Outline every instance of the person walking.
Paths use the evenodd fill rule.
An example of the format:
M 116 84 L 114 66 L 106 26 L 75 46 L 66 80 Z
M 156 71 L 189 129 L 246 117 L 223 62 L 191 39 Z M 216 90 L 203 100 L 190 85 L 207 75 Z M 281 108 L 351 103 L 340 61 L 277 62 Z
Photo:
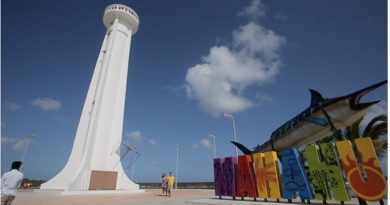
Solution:
M 176 177 L 172 176 L 172 172 L 169 172 L 169 176 L 167 177 L 168 179 L 168 186 L 167 193 L 170 198 L 171 194 L 175 180 L 175 178 Z
M 23 173 L 19 171 L 20 167 L 21 167 L 22 163 L 21 161 L 14 161 L 11 166 L 11 170 L 3 174 L 1 181 L 2 188 L 1 191 L 1 205 L 11 205 L 15 198 L 17 190 L 20 186 L 22 182 L 23 178 Z
M 162 195 L 165 195 L 163 194 L 167 195 L 168 181 L 168 179 L 165 173 L 163 173 L 160 180 L 161 180 L 162 186 Z

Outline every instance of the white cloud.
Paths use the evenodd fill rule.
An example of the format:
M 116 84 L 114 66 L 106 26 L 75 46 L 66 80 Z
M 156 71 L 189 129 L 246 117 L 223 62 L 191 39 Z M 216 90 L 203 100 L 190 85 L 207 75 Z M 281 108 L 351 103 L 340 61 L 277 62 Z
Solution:
M 252 19 L 256 19 L 265 15 L 266 11 L 266 6 L 259 0 L 253 0 L 249 6 L 245 7 L 242 11 L 237 14 L 241 16 L 246 16 L 252 18 Z
M 203 57 L 203 62 L 188 69 L 185 80 L 185 85 L 187 96 L 191 99 L 198 101 L 198 105 L 204 110 L 214 116 L 218 116 L 222 113 L 234 113 L 242 111 L 251 107 L 256 104 L 252 100 L 245 96 L 244 92 L 248 87 L 272 81 L 275 75 L 279 73 L 279 69 L 282 64 L 279 53 L 282 46 L 286 42 L 285 38 L 266 28 L 254 22 L 249 23 L 233 31 L 233 40 L 231 46 L 215 46 L 211 47 L 208 56 Z
M 259 104 L 268 103 L 272 102 L 273 100 L 271 96 L 270 98 L 270 96 L 259 93 L 256 93 L 255 98 L 259 103 Z
M 213 148 L 213 146 L 210 140 L 208 139 L 201 139 L 199 142 L 199 143 L 202 148 L 211 149 Z
M 250 61 L 246 63 L 254 63 L 252 64 L 248 64 L 253 66 L 258 65 L 263 67 L 262 71 L 263 74 L 267 74 L 267 68 L 268 66 L 271 70 L 275 70 L 275 66 L 279 67 L 280 60 L 278 52 L 279 52 L 281 47 L 285 42 L 285 38 L 278 35 L 273 31 L 269 30 L 262 26 L 254 22 L 249 22 L 249 23 L 241 27 L 233 32 L 233 42 L 235 46 L 242 50 L 238 54 L 245 55 L 242 57 L 246 57 L 250 59 L 242 59 Z M 260 70 L 255 70 L 258 72 Z
M 7 145 L 7 144 L 11 145 L 13 150 L 17 151 L 22 150 L 25 146 L 27 142 L 27 139 L 21 139 L 8 137 L 4 135 L 2 135 L 1 138 L 1 144 L 3 145 Z
M 277 12 L 274 16 L 275 19 L 282 20 L 283 21 L 287 19 L 289 17 L 287 15 L 281 12 Z
M 14 143 L 16 140 L 15 138 L 10 138 L 2 134 L 1 137 L 1 143 L 2 145 Z
M 28 139 L 17 139 L 16 141 L 12 146 L 13 149 L 16 150 L 21 150 L 26 146 L 27 140 Z
M 22 106 L 14 102 L 5 102 L 5 106 L 8 110 L 13 111 L 20 111 L 22 107 Z
M 142 135 L 143 134 L 139 131 L 134 131 L 132 132 L 126 134 L 126 135 L 129 140 L 130 140 L 131 144 L 136 145 L 140 145 L 142 142 L 144 138 Z
M 193 150 L 194 149 L 203 148 L 211 150 L 213 149 L 213 145 L 211 141 L 209 139 L 205 138 L 204 138 L 200 140 L 196 143 L 192 145 Z
M 37 107 L 46 112 L 56 112 L 60 111 L 61 107 L 62 107 L 62 103 L 61 102 L 48 97 L 40 97 L 36 99 L 32 102 L 32 105 Z
M 158 142 L 154 139 L 149 139 L 148 142 L 152 145 L 156 145 L 157 143 Z

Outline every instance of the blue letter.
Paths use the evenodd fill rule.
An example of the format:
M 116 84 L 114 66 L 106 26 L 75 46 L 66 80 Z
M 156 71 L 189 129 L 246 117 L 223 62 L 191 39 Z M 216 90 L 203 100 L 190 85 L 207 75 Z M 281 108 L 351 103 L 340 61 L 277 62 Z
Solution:
M 301 159 L 298 152 L 294 147 L 290 149 L 286 149 L 281 152 L 282 158 L 282 166 L 283 170 L 282 177 L 282 197 L 286 199 L 291 199 L 295 198 L 295 193 L 298 192 L 300 197 L 303 199 L 309 200 L 314 199 L 314 195 L 309 183 L 308 179 L 302 164 Z

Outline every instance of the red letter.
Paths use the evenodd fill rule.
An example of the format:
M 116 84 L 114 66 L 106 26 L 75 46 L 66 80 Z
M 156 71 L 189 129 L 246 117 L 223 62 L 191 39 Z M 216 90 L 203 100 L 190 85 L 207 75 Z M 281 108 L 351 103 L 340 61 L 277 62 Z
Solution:
M 237 196 L 242 197 L 248 196 L 251 197 L 255 197 L 257 196 L 252 171 L 252 160 L 250 155 L 246 155 L 242 156 L 239 156 L 238 161 L 238 172 L 237 176 L 238 180 L 237 189 Z

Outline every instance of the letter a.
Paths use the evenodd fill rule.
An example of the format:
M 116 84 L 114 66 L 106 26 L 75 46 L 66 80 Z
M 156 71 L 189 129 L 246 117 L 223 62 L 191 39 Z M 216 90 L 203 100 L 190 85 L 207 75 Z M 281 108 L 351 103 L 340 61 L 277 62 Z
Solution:
M 246 155 L 242 156 L 238 156 L 238 174 L 237 176 L 238 180 L 237 192 L 237 196 L 242 197 L 248 196 L 251 197 L 255 197 L 257 196 L 255 187 L 254 180 L 252 173 L 252 160 L 250 155 Z
M 363 138 L 355 139 L 355 143 L 358 151 L 361 155 L 360 158 L 364 169 L 367 175 L 367 179 L 363 179 L 360 170 L 357 165 L 356 159 L 353 151 L 351 143 L 349 140 L 336 142 L 336 144 L 345 174 L 353 192 L 361 198 L 367 201 L 378 201 L 383 199 L 387 191 L 387 187 L 386 180 L 383 175 L 374 147 L 370 137 Z

